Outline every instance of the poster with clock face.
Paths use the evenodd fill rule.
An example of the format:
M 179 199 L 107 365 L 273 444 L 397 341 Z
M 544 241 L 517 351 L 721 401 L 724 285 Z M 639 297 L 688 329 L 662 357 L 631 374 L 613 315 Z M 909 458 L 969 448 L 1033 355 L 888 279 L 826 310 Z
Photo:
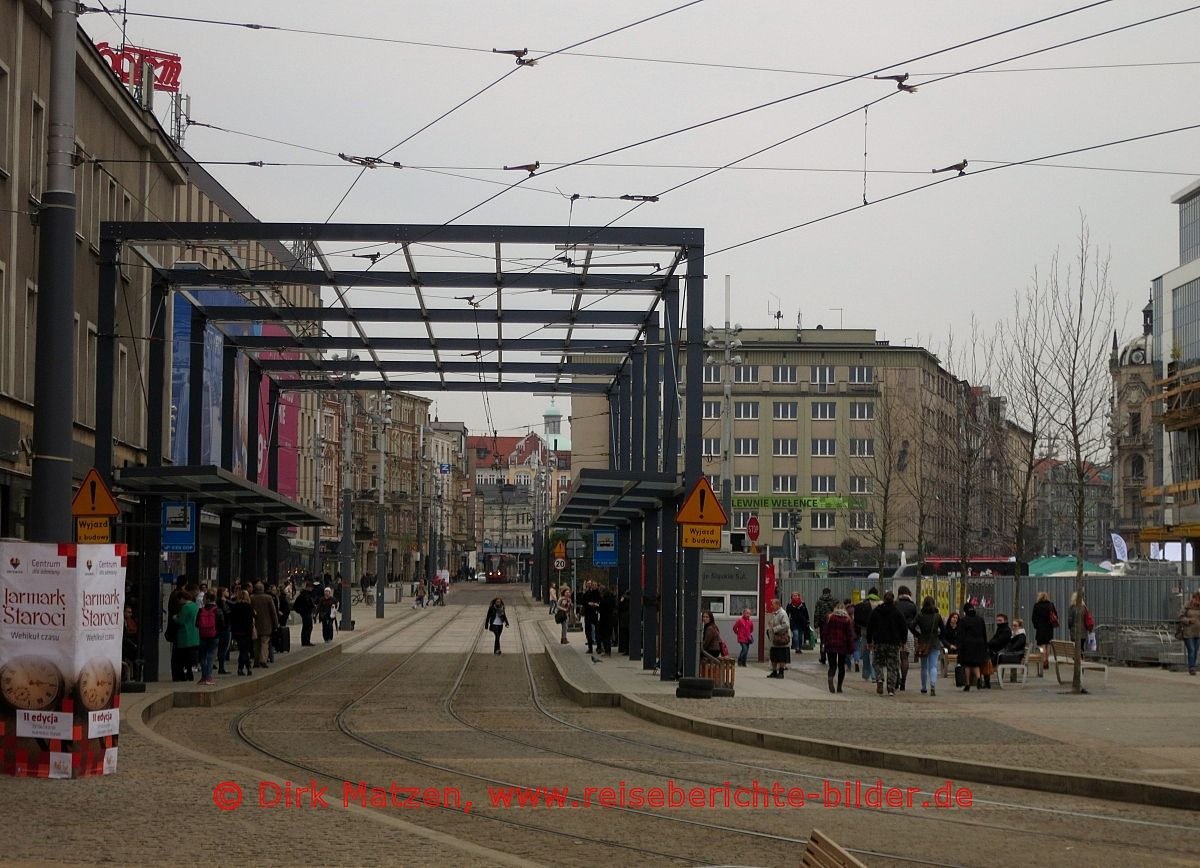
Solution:
M 119 704 L 126 550 L 124 545 L 79 546 L 0 541 L 0 770 L 9 774 L 62 778 L 111 773 L 115 768 L 119 719 Z

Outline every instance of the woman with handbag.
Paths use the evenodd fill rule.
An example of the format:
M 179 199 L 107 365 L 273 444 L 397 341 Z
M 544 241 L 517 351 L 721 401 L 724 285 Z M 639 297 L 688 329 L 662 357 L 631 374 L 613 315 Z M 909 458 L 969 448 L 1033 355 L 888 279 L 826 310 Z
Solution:
M 1190 601 L 1181 609 L 1175 636 L 1184 642 L 1189 676 L 1196 676 L 1197 653 L 1200 648 L 1200 589 L 1192 594 Z
M 766 677 L 773 678 L 784 678 L 786 668 L 790 661 L 791 629 L 789 615 L 782 609 L 779 598 L 772 598 L 769 602 L 769 613 L 767 617 L 765 626 L 771 641 L 771 647 L 769 652 L 772 670 Z
M 1042 661 L 1050 660 L 1049 652 L 1049 645 L 1059 624 L 1059 618 L 1055 606 L 1045 591 L 1040 591 L 1037 596 L 1037 600 L 1032 610 L 1030 620 L 1035 632 L 1035 642 L 1039 647 Z M 1043 674 L 1039 671 L 1039 677 Z
M 912 628 L 916 641 L 916 653 L 920 665 L 921 693 L 936 696 L 936 688 L 939 660 L 942 650 L 942 636 L 945 626 L 933 596 L 925 596 Z
M 701 650 L 702 654 L 715 659 L 723 657 L 723 642 L 711 611 L 705 610 L 702 613 L 702 625 Z

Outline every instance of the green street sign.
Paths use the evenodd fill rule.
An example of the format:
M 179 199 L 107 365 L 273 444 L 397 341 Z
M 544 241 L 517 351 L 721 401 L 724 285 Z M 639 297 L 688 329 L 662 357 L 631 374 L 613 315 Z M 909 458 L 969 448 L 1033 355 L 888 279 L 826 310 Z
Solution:
M 775 495 L 767 496 L 736 496 L 732 496 L 732 508 L 736 510 L 769 510 L 778 511 L 811 510 L 861 509 L 866 508 L 866 498 L 830 495 L 820 496 Z

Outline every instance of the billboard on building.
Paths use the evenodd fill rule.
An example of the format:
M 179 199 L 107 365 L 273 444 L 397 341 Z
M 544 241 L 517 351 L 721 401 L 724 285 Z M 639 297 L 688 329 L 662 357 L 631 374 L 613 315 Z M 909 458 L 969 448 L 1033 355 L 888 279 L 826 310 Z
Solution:
M 259 483 L 265 486 L 268 480 L 267 467 L 267 447 L 271 430 L 275 429 L 278 439 L 278 483 L 275 490 L 285 497 L 297 500 L 298 494 L 299 413 L 300 409 L 299 392 L 281 390 L 276 418 L 271 420 L 269 409 L 269 389 L 264 385 L 259 395 L 258 450 Z M 274 323 L 266 323 L 260 328 L 263 336 L 290 336 L 291 332 L 284 327 Z M 264 360 L 303 358 L 303 354 L 295 352 L 268 351 L 260 354 L 260 358 Z M 295 373 L 282 372 L 271 375 L 281 382 L 298 377 Z

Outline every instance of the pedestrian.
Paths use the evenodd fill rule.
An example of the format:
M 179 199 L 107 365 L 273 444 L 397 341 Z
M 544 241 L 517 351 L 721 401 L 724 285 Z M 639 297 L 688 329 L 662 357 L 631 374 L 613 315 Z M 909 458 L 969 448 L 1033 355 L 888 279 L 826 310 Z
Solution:
M 369 603 L 373 602 L 372 594 L 372 590 L 375 584 L 375 578 L 368 572 L 364 571 L 360 579 L 360 585 L 363 597 L 364 603 Z
M 912 630 L 918 611 L 910 590 L 907 586 L 902 585 L 897 589 L 896 606 L 904 617 L 908 631 L 905 635 L 905 641 L 900 650 L 900 675 L 899 690 L 903 692 L 906 688 L 906 682 L 912 654 Z
M 1081 652 L 1095 650 L 1094 639 L 1091 635 L 1095 628 L 1094 619 L 1088 608 L 1078 593 L 1073 593 L 1071 597 L 1071 603 L 1068 613 L 1068 633 L 1074 641 L 1076 637 L 1076 611 L 1082 611 L 1082 629 L 1078 634 L 1077 641 Z
M 294 611 L 298 613 L 302 619 L 301 646 L 306 647 L 315 645 L 312 641 L 313 617 L 316 604 L 313 598 L 313 583 L 309 580 L 305 580 L 303 587 L 297 595 L 292 607 Z
M 255 663 L 255 668 L 267 668 L 271 652 L 271 640 L 275 629 L 278 625 L 278 612 L 274 598 L 266 592 L 262 581 L 254 583 L 255 592 L 250 601 L 255 613 L 255 628 L 257 636 L 257 659 Z
M 867 646 L 872 655 L 877 691 L 881 696 L 884 692 L 886 675 L 886 689 L 888 697 L 894 697 L 900 683 L 900 649 L 906 640 L 908 628 L 903 615 L 895 604 L 895 595 L 890 591 L 886 591 L 880 604 L 870 614 L 866 632 Z
M 200 641 L 197 620 L 199 610 L 194 600 L 195 592 L 191 588 L 183 590 L 179 612 L 173 617 L 177 627 L 175 651 L 172 656 L 172 681 L 194 681 L 193 668 L 196 666 Z
M 425 583 L 422 579 L 421 581 L 414 582 L 414 602 L 412 608 L 415 609 L 419 608 L 424 609 L 427 591 Z
M 701 614 L 702 629 L 701 640 L 701 658 L 719 659 L 723 657 L 722 641 L 719 629 L 715 623 L 712 611 L 704 610 Z
M 610 586 L 604 585 L 600 587 L 600 596 L 597 625 L 596 653 L 612 657 L 612 642 L 616 626 L 617 598 Z
M 561 626 L 561 633 L 560 644 L 568 644 L 567 632 L 573 604 L 571 591 L 568 586 L 564 585 L 559 590 L 557 605 L 557 610 L 555 614 L 555 621 Z
M 834 602 L 834 607 L 825 618 L 821 630 L 821 642 L 828 666 L 828 685 L 830 692 L 842 693 L 847 662 L 855 650 L 856 641 L 853 621 L 843 602 Z
M 255 616 L 249 592 L 243 589 L 238 592 L 235 602 L 230 606 L 230 626 L 231 634 L 238 647 L 238 675 L 252 676 L 252 649 L 254 645 L 254 630 Z
M 958 661 L 964 668 L 964 692 L 969 692 L 972 685 L 977 684 L 980 680 L 983 668 L 988 659 L 987 631 L 985 622 L 976 613 L 975 607 L 968 602 L 963 609 L 963 613 L 958 625 L 958 632 L 960 647 Z
M 996 664 L 1021 664 L 1025 659 L 1027 644 L 1027 637 L 1022 619 L 1013 619 L 1011 623 L 1011 636 L 1004 648 L 996 656 Z
M 558 594 L 557 587 L 551 583 L 548 590 L 549 598 L 549 614 L 554 615 L 557 608 L 557 600 Z
M 740 651 L 737 661 L 737 666 L 746 667 L 748 652 L 753 642 L 754 626 L 749 608 L 745 608 L 740 618 L 735 621 L 732 629 L 740 647 Z
M 216 595 L 209 594 L 202 607 L 198 609 L 196 624 L 199 638 L 199 655 L 202 677 L 199 683 L 203 685 L 211 685 L 215 684 L 213 677 L 213 665 L 217 651 L 219 631 L 218 624 L 218 609 Z
M 798 654 L 802 653 L 803 648 L 808 635 L 810 619 L 809 611 L 799 592 L 793 592 L 786 608 L 789 619 L 791 634 L 791 649 Z
M 871 587 L 866 597 L 854 606 L 853 618 L 856 631 L 856 648 L 855 655 L 857 659 L 855 666 L 857 672 L 861 666 L 862 680 L 873 680 L 874 676 L 871 651 L 866 640 L 866 629 L 871 613 L 881 603 L 876 587 Z
M 327 643 L 332 642 L 334 635 L 334 624 L 337 611 L 337 606 L 334 596 L 334 590 L 330 587 L 326 587 L 318 604 L 318 613 L 322 628 L 323 641 Z
M 226 587 L 219 587 L 215 594 L 217 608 L 218 638 L 216 657 L 218 668 L 217 674 L 228 674 L 226 667 L 230 653 L 231 641 L 229 618 L 231 608 L 230 589 Z
M 490 629 L 495 635 L 494 654 L 501 655 L 500 640 L 503 629 L 509 625 L 506 615 L 504 602 L 499 596 L 492 601 L 485 617 L 485 629 Z
M 782 607 L 779 598 L 771 598 L 769 605 L 769 612 L 765 626 L 771 640 L 770 659 L 772 670 L 767 677 L 774 678 L 784 678 L 786 668 L 790 661 L 791 630 L 789 617 Z
M 1191 676 L 1196 676 L 1197 660 L 1197 653 L 1200 648 L 1200 590 L 1196 590 L 1190 600 L 1181 609 L 1176 630 L 1176 637 L 1183 641 L 1185 649 L 1188 672 Z
M 1005 614 L 996 614 L 994 631 L 987 644 L 989 653 L 988 668 L 993 671 L 999 660 L 999 656 L 1009 644 L 1013 634 Z M 982 685 L 983 689 L 991 689 L 991 671 L 985 670 Z
M 816 603 L 814 612 L 816 629 L 819 637 L 823 635 L 823 628 L 825 621 L 835 608 L 837 602 L 833 597 L 830 588 L 824 588 Z M 822 641 L 819 654 L 819 663 L 826 664 L 826 651 Z
M 936 697 L 936 684 L 939 667 L 939 659 L 943 648 L 942 641 L 945 625 L 932 596 L 925 596 L 912 628 L 916 641 L 916 653 L 920 667 L 921 693 Z
M 1039 648 L 1044 667 L 1049 659 L 1049 645 L 1059 624 L 1059 617 L 1055 607 L 1047 592 L 1041 590 L 1037 595 L 1036 601 L 1031 611 L 1031 623 L 1034 629 L 1035 637 L 1035 642 Z M 1040 668 L 1039 677 L 1043 674 Z
M 596 583 L 589 580 L 585 585 L 585 590 L 581 598 L 583 610 L 583 616 L 588 653 L 593 653 L 599 620 L 599 615 L 601 595 Z
M 173 681 L 181 681 L 184 668 L 182 652 L 178 644 L 179 623 L 176 618 L 185 601 L 187 578 L 182 575 L 177 578 L 175 586 L 168 598 L 167 607 L 167 617 L 164 637 L 171 646 L 170 662 Z

